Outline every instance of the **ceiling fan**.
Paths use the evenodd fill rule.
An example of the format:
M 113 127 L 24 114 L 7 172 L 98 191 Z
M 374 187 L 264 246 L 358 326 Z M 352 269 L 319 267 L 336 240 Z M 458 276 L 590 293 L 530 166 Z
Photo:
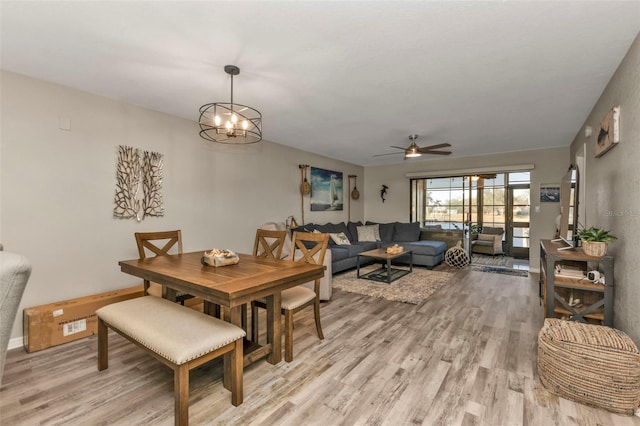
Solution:
M 410 158 L 419 157 L 424 154 L 447 155 L 451 154 L 451 151 L 435 151 L 438 149 L 452 146 L 448 143 L 443 143 L 429 146 L 421 147 L 418 146 L 415 141 L 419 136 L 415 134 L 408 136 L 411 143 L 408 147 L 391 146 L 391 148 L 395 148 L 404 151 L 405 157 L 403 158 Z M 400 154 L 400 152 L 395 152 L 391 153 L 374 155 L 374 157 Z

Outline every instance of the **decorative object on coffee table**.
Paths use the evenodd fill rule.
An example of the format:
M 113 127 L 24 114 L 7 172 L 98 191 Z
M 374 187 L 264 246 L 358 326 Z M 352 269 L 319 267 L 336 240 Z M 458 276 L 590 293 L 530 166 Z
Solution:
M 446 263 L 450 266 L 457 268 L 462 268 L 468 266 L 470 263 L 470 258 L 466 250 L 462 249 L 462 244 L 459 240 L 455 247 L 452 247 L 446 251 L 444 259 Z

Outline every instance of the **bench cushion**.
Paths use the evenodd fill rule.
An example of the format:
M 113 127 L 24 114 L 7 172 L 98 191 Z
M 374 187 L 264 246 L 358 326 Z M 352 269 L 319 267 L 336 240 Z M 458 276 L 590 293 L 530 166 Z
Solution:
M 150 296 L 146 296 L 104 306 L 96 311 L 99 318 L 162 357 L 178 365 L 200 357 L 245 336 L 245 331 L 234 325 L 161 298 Z

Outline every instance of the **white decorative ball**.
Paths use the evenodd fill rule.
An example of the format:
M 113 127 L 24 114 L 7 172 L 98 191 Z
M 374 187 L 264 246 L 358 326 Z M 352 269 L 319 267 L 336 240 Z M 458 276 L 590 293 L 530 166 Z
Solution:
M 468 266 L 470 263 L 470 258 L 468 254 L 461 246 L 460 241 L 456 246 L 451 248 L 446 251 L 444 258 L 445 262 L 450 266 L 457 268 L 462 268 Z

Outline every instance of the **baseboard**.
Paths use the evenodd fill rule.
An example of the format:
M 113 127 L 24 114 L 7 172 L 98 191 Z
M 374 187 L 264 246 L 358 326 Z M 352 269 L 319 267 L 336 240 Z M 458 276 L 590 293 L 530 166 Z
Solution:
M 9 340 L 8 346 L 8 350 L 19 348 L 23 346 L 23 337 L 21 336 L 19 337 L 13 338 Z

